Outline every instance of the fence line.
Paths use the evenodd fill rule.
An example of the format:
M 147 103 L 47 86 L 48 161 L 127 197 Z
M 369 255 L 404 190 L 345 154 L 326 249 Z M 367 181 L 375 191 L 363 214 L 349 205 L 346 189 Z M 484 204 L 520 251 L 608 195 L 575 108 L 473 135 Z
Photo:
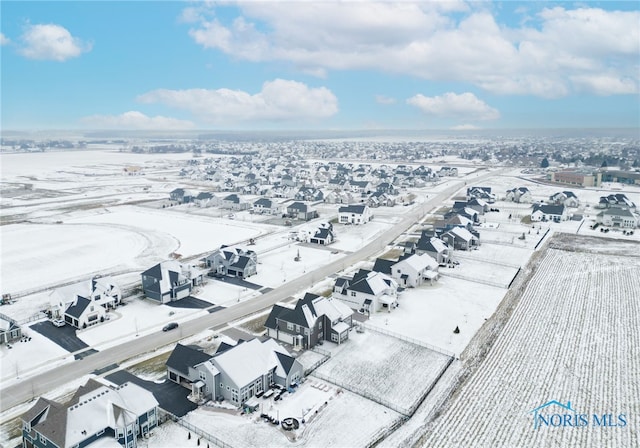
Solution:
M 221 440 L 211 434 L 196 426 L 188 422 L 183 419 L 178 417 L 171 413 L 161 409 L 160 412 L 160 416 L 159 420 L 163 420 L 161 421 L 164 422 L 168 419 L 173 421 L 179 425 L 203 438 L 217 446 L 223 448 L 234 448 L 232 445 Z
M 440 275 L 465 280 L 476 283 L 484 284 L 490 286 L 507 289 L 508 287 L 506 283 L 500 283 L 482 279 L 478 278 L 465 276 L 463 275 L 457 274 L 447 271 L 440 271 Z
M 365 322 L 361 323 L 366 329 L 386 335 L 423 347 L 439 353 L 452 358 L 454 358 L 457 356 L 452 352 L 450 352 L 444 349 L 416 339 L 397 333 L 379 327 L 373 326 Z
M 499 261 L 493 260 L 484 259 L 480 257 L 473 257 L 466 255 L 461 252 L 455 252 L 455 258 L 458 259 L 465 260 L 478 261 L 484 263 L 500 266 L 514 268 L 519 268 L 521 265 L 507 263 Z
M 18 324 L 22 326 L 31 322 L 47 318 L 47 315 L 43 312 L 41 311 L 25 319 L 18 321 Z
M 307 376 L 321 365 L 328 361 L 331 357 L 331 353 L 327 351 L 319 349 L 314 348 L 310 351 L 316 352 L 322 356 L 322 358 L 314 363 L 310 367 L 306 368 L 304 372 L 304 376 Z
M 365 448 L 370 448 L 376 445 L 383 440 L 397 429 L 408 420 L 406 417 L 398 417 L 389 427 L 379 429 L 374 435 L 369 438 L 369 442 L 365 446 Z

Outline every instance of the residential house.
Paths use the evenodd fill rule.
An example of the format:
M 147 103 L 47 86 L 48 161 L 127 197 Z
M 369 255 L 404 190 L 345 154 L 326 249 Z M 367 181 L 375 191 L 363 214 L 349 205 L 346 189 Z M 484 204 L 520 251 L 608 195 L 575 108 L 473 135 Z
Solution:
M 337 300 L 320 296 L 310 293 L 306 293 L 303 299 L 298 300 L 295 306 L 280 304 L 274 305 L 266 321 L 267 335 L 277 340 L 293 345 L 294 349 L 299 348 L 308 349 L 313 347 L 320 341 L 331 341 L 340 344 L 348 339 L 352 320 L 353 311 L 345 304 Z
M 293 199 L 300 201 L 315 202 L 324 200 L 324 193 L 320 189 L 307 187 L 301 187 L 295 195 Z
M 527 187 L 517 187 L 506 192 L 506 200 L 519 203 L 532 203 L 532 196 L 530 192 Z
M 190 386 L 193 397 L 218 401 L 225 400 L 238 407 L 252 405 L 252 398 L 265 392 L 276 385 L 289 388 L 298 384 L 303 377 L 304 370 L 302 364 L 290 355 L 289 352 L 272 339 L 268 339 L 262 342 L 258 338 L 247 341 L 239 341 L 236 345 L 222 344 L 214 355 L 207 358 L 201 353 L 195 353 L 196 349 L 177 344 L 166 363 L 168 379 L 177 383 Z
M 367 205 L 372 208 L 383 206 L 388 207 L 392 207 L 396 205 L 395 198 L 390 196 L 386 193 L 377 191 L 370 194 L 367 200 Z
M 250 204 L 242 200 L 237 194 L 233 193 L 223 198 L 220 205 L 221 208 L 230 210 L 239 211 L 246 210 L 250 208 Z
M 252 208 L 253 212 L 257 214 L 277 215 L 281 212 L 279 205 L 270 199 L 264 198 L 260 198 L 254 202 Z
M 596 216 L 596 222 L 605 226 L 625 228 L 630 228 L 632 229 L 639 226 L 640 221 L 628 208 L 618 207 L 611 207 L 599 212 Z
M 470 250 L 479 247 L 479 238 L 474 235 L 465 228 L 463 227 L 456 227 L 441 235 L 442 240 L 455 250 Z
M 56 289 L 50 296 L 50 303 L 51 319 L 56 320 L 63 320 L 67 323 L 78 328 L 84 328 L 104 321 L 108 310 L 116 308 L 122 301 L 122 291 L 111 277 L 107 276 L 103 277 L 95 276 L 91 280 Z
M 466 196 L 467 194 L 467 200 L 471 200 L 473 198 L 481 199 L 485 201 L 490 204 L 495 202 L 496 198 L 494 194 L 491 191 L 491 187 L 479 187 L 471 187 L 467 188 Z
M 364 224 L 368 222 L 373 218 L 367 205 L 350 205 L 348 206 L 340 207 L 338 211 L 338 222 L 341 224 Z
M 202 283 L 203 279 L 203 272 L 196 267 L 180 263 L 174 260 L 162 262 L 150 268 L 142 273 L 142 286 L 144 295 L 148 298 L 162 303 L 166 303 L 188 297 L 192 288 Z
M 311 237 L 310 235 L 309 241 L 310 243 L 322 245 L 329 245 L 335 241 L 335 235 L 333 230 L 333 226 L 330 222 L 325 225 L 321 225 Z
M 170 200 L 175 201 L 181 204 L 192 202 L 195 197 L 194 193 L 188 190 L 181 188 L 177 188 L 170 192 L 169 197 L 170 195 Z
M 376 192 L 381 193 L 383 193 L 389 195 L 397 195 L 399 192 L 397 188 L 392 184 L 394 183 L 386 182 L 380 182 L 376 187 Z
M 215 273 L 234 277 L 247 278 L 257 273 L 257 254 L 253 251 L 240 248 L 233 248 L 224 245 L 203 259 L 202 260 L 211 271 Z
M 633 211 L 635 208 L 635 204 L 627 198 L 626 194 L 617 193 L 619 194 L 611 194 L 607 196 L 601 196 L 599 202 L 598 207 L 600 208 L 623 207 Z
M 395 279 L 383 273 L 361 269 L 351 278 L 339 277 L 334 284 L 333 295 L 334 298 L 341 301 L 353 309 L 362 311 L 369 314 L 374 313 L 384 308 L 389 311 L 397 306 L 398 292 L 398 285 Z
M 206 207 L 216 206 L 219 205 L 220 201 L 215 195 L 209 192 L 201 192 L 194 198 L 194 203 L 199 207 L 205 208 Z
M 295 219 L 306 221 L 317 218 L 319 213 L 314 209 L 313 209 L 308 205 L 302 202 L 297 201 L 292 203 L 287 206 L 287 215 L 292 218 Z
M 436 260 L 439 265 L 447 264 L 451 258 L 451 248 L 445 241 L 437 237 L 429 236 L 423 232 L 419 240 L 416 245 L 415 253 L 420 254 L 427 254 Z
M 561 191 L 563 192 L 558 192 L 550 196 L 549 199 L 552 204 L 559 205 L 563 205 L 566 207 L 570 207 L 574 208 L 578 207 L 580 203 L 578 199 L 574 193 L 570 191 Z
M 0 344 L 6 344 L 18 339 L 22 338 L 22 332 L 21 328 L 17 322 L 13 319 L 3 314 L 0 314 Z
M 391 276 L 397 281 L 399 286 L 404 287 L 417 287 L 422 285 L 426 280 L 432 284 L 439 279 L 439 263 L 429 255 L 425 254 L 419 255 L 413 254 L 401 257 L 391 268 Z
M 546 221 L 559 222 L 564 221 L 568 219 L 568 215 L 566 209 L 567 208 L 563 205 L 533 204 L 533 210 L 531 214 L 531 220 L 537 222 L 542 221 Z
M 490 210 L 490 208 L 489 204 L 485 200 L 476 198 L 472 198 L 466 202 L 466 207 L 473 209 L 481 215 L 483 215 Z
M 70 448 L 90 446 L 121 446 L 125 448 L 137 448 L 139 437 L 146 438 L 152 429 L 158 426 L 158 402 L 151 392 L 129 381 L 119 386 L 108 386 L 91 378 L 86 384 L 78 389 L 66 404 L 40 397 L 32 407 L 22 416 L 22 446 L 44 448 Z
M 355 202 L 356 200 L 353 194 L 350 191 L 334 190 L 325 195 L 324 201 L 327 203 L 336 204 L 347 204 Z
M 454 167 L 450 167 L 444 166 L 438 170 L 437 174 L 441 177 L 450 176 L 454 176 L 452 177 L 458 176 L 458 168 Z

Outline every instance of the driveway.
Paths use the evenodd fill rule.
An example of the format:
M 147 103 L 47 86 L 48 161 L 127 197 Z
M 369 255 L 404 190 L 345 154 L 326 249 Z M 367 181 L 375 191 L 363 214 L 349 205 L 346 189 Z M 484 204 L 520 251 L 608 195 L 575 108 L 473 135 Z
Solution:
M 121 385 L 127 382 L 131 382 L 138 385 L 151 392 L 159 403 L 159 407 L 179 417 L 182 417 L 199 406 L 188 400 L 189 390 L 166 379 L 162 384 L 144 380 L 123 369 L 105 377 L 108 380 L 118 385 Z
M 177 308 L 201 309 L 205 309 L 215 305 L 210 302 L 205 301 L 191 296 L 189 296 L 182 299 L 173 301 L 166 303 L 167 306 Z
M 57 327 L 47 320 L 46 321 L 38 322 L 30 326 L 30 328 L 46 337 L 64 349 L 71 353 L 74 353 L 82 350 L 83 351 L 74 355 L 75 359 L 81 359 L 92 354 L 98 352 L 94 349 L 91 349 L 87 344 L 77 337 L 75 328 L 68 324 L 62 327 Z
M 264 286 L 255 284 L 238 277 L 224 276 L 226 277 L 210 277 L 215 280 L 243 287 L 254 290 L 259 290 Z

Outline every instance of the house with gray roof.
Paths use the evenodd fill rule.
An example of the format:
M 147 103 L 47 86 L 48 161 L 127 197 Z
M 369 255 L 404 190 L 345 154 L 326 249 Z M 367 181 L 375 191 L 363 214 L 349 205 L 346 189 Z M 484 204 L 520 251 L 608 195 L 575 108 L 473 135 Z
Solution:
M 333 230 L 333 226 L 330 224 L 327 226 L 322 226 L 317 229 L 313 235 L 309 237 L 309 242 L 313 244 L 328 245 L 332 244 L 335 240 L 335 235 Z
M 536 222 L 543 221 L 559 222 L 567 220 L 568 216 L 566 207 L 563 205 L 535 204 L 533 206 L 533 210 L 531 214 L 531 220 Z
M 441 239 L 448 244 L 447 245 L 455 250 L 466 250 L 477 249 L 479 245 L 479 239 L 464 227 L 455 227 L 447 232 L 442 234 Z
M 446 242 L 437 237 L 428 235 L 429 233 L 423 232 L 415 247 L 415 253 L 420 254 L 427 254 L 433 257 L 440 266 L 449 262 L 451 258 L 451 254 L 452 250 Z
M 249 341 L 238 341 L 237 345 L 222 344 L 214 355 L 208 356 L 196 349 L 178 344 L 169 358 L 167 362 L 167 371 L 168 379 L 191 389 L 193 397 L 197 399 L 225 400 L 238 407 L 249 405 L 252 398 L 265 392 L 277 385 L 287 388 L 295 386 L 303 377 L 304 372 L 302 364 L 290 355 L 288 351 L 271 338 L 264 341 L 253 339 Z
M 226 196 L 221 200 L 220 207 L 226 209 L 237 211 L 247 210 L 251 207 L 250 204 L 241 199 L 238 194 L 233 193 Z
M 114 280 L 108 276 L 103 277 L 95 276 L 91 280 L 70 285 L 59 288 L 52 292 L 49 296 L 51 316 L 53 320 L 63 320 L 67 323 L 77 328 L 84 328 L 104 321 L 108 310 L 116 308 L 121 302 L 122 298 L 121 290 Z
M 611 207 L 599 212 L 596 216 L 596 221 L 602 225 L 611 227 L 628 228 L 632 229 L 636 227 L 640 226 L 640 219 L 631 212 L 628 208 L 618 207 Z
M 320 341 L 330 341 L 340 344 L 347 340 L 352 323 L 353 310 L 340 301 L 310 293 L 306 293 L 294 306 L 279 304 L 274 305 L 266 321 L 267 335 L 277 340 L 293 345 L 294 349 L 299 348 L 308 349 L 313 347 Z
M 270 199 L 266 198 L 260 198 L 253 202 L 252 207 L 253 213 L 257 214 L 276 215 L 280 214 L 281 210 L 280 206 L 276 203 Z
M 549 197 L 549 201 L 553 204 L 558 205 L 563 205 L 566 207 L 572 207 L 574 208 L 579 206 L 580 202 L 575 194 L 571 191 L 562 191 L 553 194 Z
M 160 263 L 141 273 L 143 293 L 148 298 L 162 303 L 166 303 L 188 297 L 192 288 L 202 283 L 203 279 L 203 272 L 194 266 L 180 263 L 174 260 L 168 260 Z
M 364 224 L 370 221 L 373 217 L 370 212 L 368 205 L 347 205 L 349 206 L 340 207 L 338 211 L 338 222 L 341 224 Z
M 527 187 L 517 187 L 506 191 L 506 200 L 519 203 L 532 203 L 532 196 L 530 192 Z
M 236 247 L 230 247 L 223 245 L 217 250 L 213 252 L 201 260 L 205 263 L 206 267 L 213 273 L 235 277 L 246 278 L 256 274 L 257 272 L 257 256 L 256 252 Z
M 32 407 L 21 416 L 23 447 L 54 448 L 70 448 L 90 446 L 121 446 L 127 448 L 137 448 L 138 438 L 148 436 L 149 432 L 158 425 L 158 402 L 152 393 L 133 383 L 128 382 L 116 387 L 105 385 L 91 378 L 85 385 L 79 388 L 68 402 L 62 403 L 40 397 Z
M 385 309 L 389 312 L 398 305 L 398 283 L 391 276 L 378 272 L 361 269 L 351 278 L 343 277 L 337 278 L 334 285 L 332 297 L 342 302 L 351 308 L 369 314 Z
M 22 331 L 20 326 L 17 321 L 3 314 L 0 314 L 0 344 L 6 344 L 14 340 L 20 339 L 22 336 Z
M 207 207 L 216 206 L 220 204 L 220 199 L 212 193 L 208 192 L 199 192 L 193 202 L 199 207 L 205 208 Z
M 314 219 L 318 217 L 318 212 L 305 203 L 298 201 L 292 203 L 287 206 L 287 215 L 293 219 L 308 221 Z

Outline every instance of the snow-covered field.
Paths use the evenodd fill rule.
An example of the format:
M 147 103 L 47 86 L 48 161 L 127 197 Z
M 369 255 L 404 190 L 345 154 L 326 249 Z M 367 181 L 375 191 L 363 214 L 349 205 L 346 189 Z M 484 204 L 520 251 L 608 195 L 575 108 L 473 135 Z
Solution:
M 638 302 L 640 287 L 640 246 L 636 243 L 615 243 L 627 247 L 621 256 L 616 248 L 610 249 L 607 240 L 563 237 L 561 245 L 551 244 L 513 314 L 484 361 L 430 428 L 422 442 L 423 446 L 453 447 L 466 446 L 482 447 L 505 446 L 529 447 L 548 446 L 558 447 L 575 446 L 627 447 L 640 445 L 638 418 L 640 411 L 640 358 L 636 353 L 640 339 L 640 309 Z M 570 402 L 575 414 L 586 414 L 589 426 L 545 426 L 535 429 L 532 410 L 550 401 Z M 618 414 L 626 414 L 627 425 L 620 427 L 594 426 L 593 414 L 612 414 L 614 423 L 619 423 Z M 564 413 L 554 407 L 552 412 Z
M 328 345 L 332 353 L 331 358 L 311 374 L 317 376 L 326 380 L 395 408 L 401 412 L 406 413 L 419 401 L 451 358 L 443 354 L 398 338 L 367 329 L 364 333 L 350 332 L 349 340 L 341 345 Z
M 376 404 L 357 395 L 313 379 L 301 385 L 299 391 L 292 395 L 285 396 L 281 406 L 285 407 L 288 400 L 302 409 L 311 406 L 319 406 L 318 413 L 313 412 L 313 416 L 298 430 L 289 434 L 290 440 L 282 429 L 261 420 L 258 412 L 250 415 L 240 416 L 202 408 L 193 411 L 186 416 L 185 420 L 234 447 L 271 447 L 294 446 L 323 447 L 363 447 L 371 443 L 381 431 L 398 421 L 401 415 L 383 406 Z M 192 446 L 187 439 L 187 431 L 173 423 L 169 423 L 161 427 L 161 431 L 154 430 L 154 436 L 149 439 L 149 446 L 160 447 Z M 322 385 L 327 391 L 313 391 L 313 385 Z M 305 388 L 312 389 L 305 397 Z M 299 393 L 298 403 L 293 401 Z M 281 418 L 287 412 L 281 411 Z

